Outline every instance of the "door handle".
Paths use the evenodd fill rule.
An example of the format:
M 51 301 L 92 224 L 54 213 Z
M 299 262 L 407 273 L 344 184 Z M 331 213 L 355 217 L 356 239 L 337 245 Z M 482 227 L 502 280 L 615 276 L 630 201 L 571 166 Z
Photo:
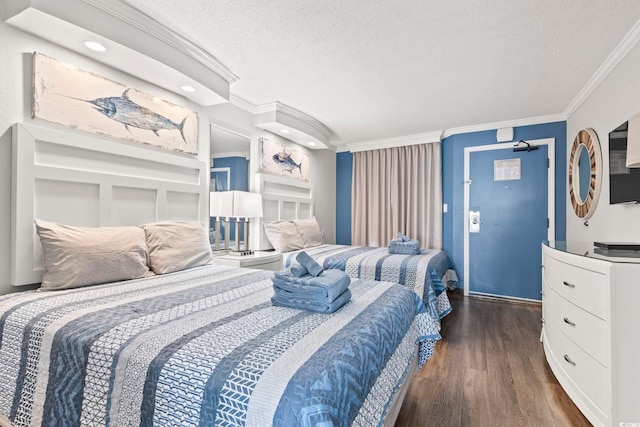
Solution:
M 480 211 L 478 210 L 470 210 L 469 213 L 469 232 L 472 233 L 479 233 L 480 231 L 480 224 L 482 223 L 480 219 Z
M 565 323 L 571 326 L 576 326 L 576 324 L 570 320 L 566 317 L 563 319 Z
M 563 281 L 563 284 L 568 287 L 571 288 L 575 288 L 575 284 L 569 283 L 571 282 Z

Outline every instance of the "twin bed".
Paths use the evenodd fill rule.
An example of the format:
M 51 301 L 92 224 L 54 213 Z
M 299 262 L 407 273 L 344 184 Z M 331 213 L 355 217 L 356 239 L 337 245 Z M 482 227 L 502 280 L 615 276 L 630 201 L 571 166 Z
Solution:
M 351 301 L 331 315 L 273 306 L 272 272 L 241 269 L 186 262 L 175 271 L 150 273 L 133 279 L 51 291 L 35 290 L 0 296 L 0 426 L 53 425 L 201 425 L 393 425 L 413 372 L 424 363 L 439 336 L 439 319 L 448 312 L 444 287 L 456 281 L 450 265 L 436 250 L 415 256 L 388 256 L 374 249 L 326 245 L 304 249 L 327 267 L 339 267 L 351 275 Z M 152 220 L 202 221 L 204 170 L 200 163 L 181 162 L 179 168 L 169 166 L 169 176 L 163 176 L 164 164 L 175 164 L 175 155 L 140 156 L 140 149 L 84 135 L 81 148 L 68 133 L 19 125 L 14 128 L 14 165 L 25 148 L 31 157 L 17 162 L 32 165 L 27 170 L 14 168 L 13 185 L 34 196 L 31 204 L 12 199 L 12 214 L 21 218 L 12 228 L 12 241 L 20 255 L 12 259 L 12 281 L 19 286 L 42 277 L 42 251 L 32 222 L 37 218 L 95 227 L 117 227 L 148 222 L 151 205 L 156 215 Z M 95 211 L 67 209 L 71 216 L 63 218 L 50 209 L 58 202 L 49 197 L 52 186 L 69 203 L 91 203 L 92 192 L 81 189 L 97 186 L 98 221 Z M 65 159 L 48 156 L 52 144 L 65 146 Z M 144 164 L 157 179 L 141 178 L 134 162 Z M 157 247 L 171 246 L 172 239 L 157 243 Z M 112 209 L 128 204 L 127 214 Z M 91 157 L 91 171 L 82 165 Z M 288 264 L 295 254 L 283 254 Z

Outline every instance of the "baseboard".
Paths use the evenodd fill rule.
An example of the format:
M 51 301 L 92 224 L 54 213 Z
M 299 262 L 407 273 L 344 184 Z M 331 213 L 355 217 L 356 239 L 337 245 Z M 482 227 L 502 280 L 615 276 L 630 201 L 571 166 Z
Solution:
M 475 292 L 469 292 L 469 297 L 480 299 L 484 299 L 491 300 L 499 302 L 504 302 L 525 304 L 534 305 L 541 305 L 542 301 L 524 298 L 512 297 L 485 293 Z

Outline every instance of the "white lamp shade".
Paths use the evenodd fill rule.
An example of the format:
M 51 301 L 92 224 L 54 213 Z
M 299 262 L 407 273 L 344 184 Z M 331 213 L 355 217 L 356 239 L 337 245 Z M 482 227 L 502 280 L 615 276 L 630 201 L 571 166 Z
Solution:
M 628 124 L 627 147 L 626 168 L 640 168 L 640 114 L 636 114 L 629 119 Z
M 262 217 L 262 199 L 261 194 L 239 191 L 232 191 L 233 195 L 233 217 L 244 218 L 251 218 Z
M 232 192 L 210 192 L 210 217 L 229 217 L 233 216 L 233 196 Z

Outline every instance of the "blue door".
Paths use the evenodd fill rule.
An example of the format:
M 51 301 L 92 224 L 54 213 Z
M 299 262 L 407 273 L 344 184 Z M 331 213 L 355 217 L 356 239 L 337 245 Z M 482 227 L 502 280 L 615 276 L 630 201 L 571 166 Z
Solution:
M 547 240 L 548 220 L 548 175 L 547 145 L 540 145 L 537 150 L 515 152 L 511 149 L 500 149 L 470 152 L 469 169 L 471 183 L 469 189 L 469 210 L 479 212 L 479 227 L 470 226 L 469 239 L 469 293 L 476 293 L 539 300 L 541 299 L 541 242 Z M 475 227 L 478 232 L 472 232 Z

